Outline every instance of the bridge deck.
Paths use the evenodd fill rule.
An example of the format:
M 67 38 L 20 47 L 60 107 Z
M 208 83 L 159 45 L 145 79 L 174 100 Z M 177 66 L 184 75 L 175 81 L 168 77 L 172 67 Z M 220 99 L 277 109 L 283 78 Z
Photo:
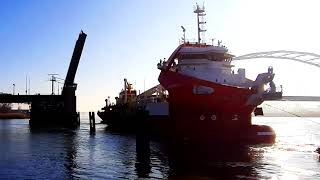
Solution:
M 48 101 L 53 100 L 58 101 L 63 100 L 63 96 L 61 95 L 18 95 L 4 94 L 0 94 L 0 103 L 29 103 L 37 101 Z

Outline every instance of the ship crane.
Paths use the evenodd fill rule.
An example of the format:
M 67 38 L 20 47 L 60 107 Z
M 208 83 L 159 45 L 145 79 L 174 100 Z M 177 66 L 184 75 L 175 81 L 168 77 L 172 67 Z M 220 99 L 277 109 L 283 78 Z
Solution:
M 128 96 L 127 91 L 128 88 L 130 91 L 131 87 L 131 86 L 130 82 L 129 84 L 126 78 L 124 80 L 124 103 L 127 103 Z
M 139 95 L 138 96 L 138 101 L 144 103 L 148 101 L 148 98 L 153 97 L 153 96 L 155 93 L 157 98 L 159 97 L 163 99 L 167 98 L 166 97 L 166 90 L 159 84 L 145 91 Z

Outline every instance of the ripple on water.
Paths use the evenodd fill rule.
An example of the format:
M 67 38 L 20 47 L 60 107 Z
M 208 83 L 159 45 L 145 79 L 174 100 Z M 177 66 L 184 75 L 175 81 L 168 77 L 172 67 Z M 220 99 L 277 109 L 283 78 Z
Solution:
M 319 127 L 315 122 L 320 122 L 317 118 L 304 121 L 298 118 L 254 118 L 254 123 L 271 125 L 277 133 L 277 139 L 275 145 L 269 146 L 224 147 L 220 146 L 204 148 L 195 146 L 173 147 L 155 140 L 150 141 L 150 149 L 144 153 L 136 153 L 136 140 L 134 135 L 113 133 L 106 131 L 104 125 L 98 124 L 96 135 L 89 135 L 89 125 L 86 120 L 78 130 L 72 131 L 65 130 L 48 132 L 44 131 L 29 131 L 28 121 L 14 120 L 0 121 L 0 178 L 11 179 L 70 179 L 74 178 L 85 179 L 136 179 L 140 178 L 155 179 L 181 178 L 198 179 L 263 179 L 276 178 L 303 179 L 307 178 L 312 179 L 320 178 L 319 170 L 320 164 L 318 155 L 315 151 L 319 146 L 320 138 Z

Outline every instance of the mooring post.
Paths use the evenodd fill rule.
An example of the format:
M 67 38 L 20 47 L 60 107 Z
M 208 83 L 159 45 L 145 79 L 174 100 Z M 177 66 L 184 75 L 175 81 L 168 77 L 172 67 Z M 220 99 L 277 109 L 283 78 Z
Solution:
M 94 112 L 89 112 L 89 117 L 90 129 L 90 133 L 95 133 L 96 128 L 95 127 L 95 116 Z
M 80 112 L 77 112 L 77 121 L 79 127 L 80 124 Z
M 89 112 L 89 122 L 90 132 L 92 132 L 92 119 L 91 112 Z
M 138 162 L 137 164 L 136 162 L 136 168 L 138 172 L 139 175 L 139 173 L 142 175 L 148 174 L 151 172 L 150 159 L 150 135 L 148 122 L 147 117 L 148 116 L 146 111 L 144 110 L 139 109 L 137 113 L 138 125 L 137 123 L 136 134 L 136 158 Z
M 95 132 L 96 131 L 95 122 L 95 112 L 92 112 L 92 119 L 93 131 Z

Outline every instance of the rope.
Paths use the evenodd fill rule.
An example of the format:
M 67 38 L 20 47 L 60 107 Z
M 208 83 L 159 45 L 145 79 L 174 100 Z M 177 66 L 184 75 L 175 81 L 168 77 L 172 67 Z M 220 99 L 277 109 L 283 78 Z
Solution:
M 303 116 L 298 115 L 294 113 L 290 112 L 280 108 L 272 106 L 268 104 L 265 104 L 265 105 L 270 107 L 281 111 L 287 113 L 296 117 L 298 117 L 302 119 L 310 121 L 320 126 L 320 123 L 316 121 L 309 119 L 303 118 Z
M 275 107 L 268 104 L 265 104 L 265 105 L 270 107 L 284 112 L 294 116 L 302 118 L 302 116 L 296 114 L 291 112 L 289 112 L 280 108 Z

